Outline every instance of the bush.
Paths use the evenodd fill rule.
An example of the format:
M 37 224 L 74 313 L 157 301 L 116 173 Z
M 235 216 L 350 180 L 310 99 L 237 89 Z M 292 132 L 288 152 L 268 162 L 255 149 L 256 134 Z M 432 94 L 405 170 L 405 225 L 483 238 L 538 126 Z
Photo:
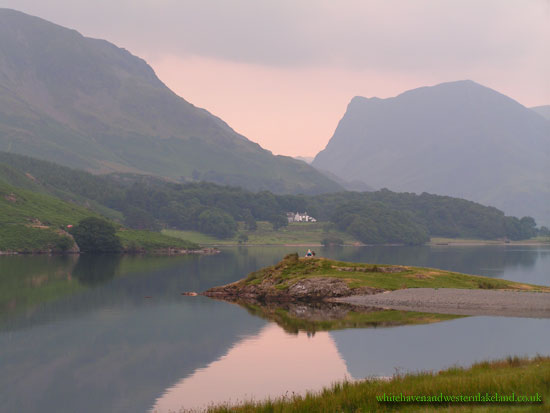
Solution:
M 104 253 L 120 252 L 122 248 L 120 241 L 116 235 L 116 229 L 111 223 L 103 219 L 94 217 L 90 217 L 82 220 L 75 226 L 71 229 L 71 233 L 80 249 L 81 252 Z
M 67 236 L 61 236 L 59 240 L 55 243 L 55 245 L 54 249 L 57 251 L 61 252 L 65 252 L 72 248 L 74 243 L 72 239 L 71 239 Z
M 230 238 L 235 235 L 237 228 L 237 223 L 232 217 L 232 216 L 221 210 L 216 208 L 209 208 L 201 213 L 198 218 L 198 226 L 200 231 L 204 233 L 216 236 L 220 238 Z

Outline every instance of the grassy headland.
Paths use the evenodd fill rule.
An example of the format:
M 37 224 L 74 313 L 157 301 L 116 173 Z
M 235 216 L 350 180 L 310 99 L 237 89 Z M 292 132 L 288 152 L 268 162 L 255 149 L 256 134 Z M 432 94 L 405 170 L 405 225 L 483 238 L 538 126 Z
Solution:
M 244 413 L 253 412 L 287 413 L 318 412 L 386 412 L 391 411 L 428 413 L 441 411 L 464 412 L 495 412 L 499 411 L 522 412 L 541 412 L 550 410 L 550 357 L 539 356 L 532 359 L 512 357 L 502 360 L 477 363 L 469 368 L 453 367 L 438 373 L 426 372 L 394 376 L 390 381 L 375 379 L 340 383 L 319 392 L 308 393 L 304 396 L 295 395 L 273 400 L 258 402 L 248 402 L 237 406 L 225 405 L 210 407 L 207 411 L 213 413 L 240 412 Z M 425 396 L 438 396 L 442 394 L 448 396 L 475 396 L 479 394 L 492 396 L 496 392 L 502 396 L 533 396 L 537 393 L 543 402 L 523 403 L 485 403 L 415 402 L 403 403 L 381 402 L 376 398 L 384 395 Z
M 264 268 L 250 274 L 244 279 L 225 286 L 215 287 L 203 293 L 210 297 L 232 300 L 283 301 L 317 301 L 337 297 L 366 294 L 409 288 L 448 288 L 471 289 L 499 289 L 550 292 L 550 288 L 500 279 L 470 275 L 436 269 L 405 266 L 364 264 L 342 262 L 321 258 L 299 258 L 297 254 L 289 254 L 277 265 Z

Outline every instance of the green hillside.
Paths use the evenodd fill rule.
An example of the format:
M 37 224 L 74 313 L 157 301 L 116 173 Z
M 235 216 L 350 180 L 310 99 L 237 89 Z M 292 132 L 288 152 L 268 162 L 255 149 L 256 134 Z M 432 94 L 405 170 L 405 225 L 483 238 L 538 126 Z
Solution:
M 68 224 L 75 224 L 80 220 L 94 213 L 82 207 L 62 201 L 50 196 L 11 186 L 0 180 L 0 251 L 22 251 L 26 252 L 51 250 L 64 251 L 73 247 L 73 241 L 69 238 L 64 230 Z
M 233 130 L 221 119 L 179 97 L 164 85 L 145 61 L 106 41 L 83 37 L 77 32 L 13 10 L 0 8 L 0 150 L 24 154 L 95 172 L 125 172 L 150 174 L 178 180 L 201 180 L 239 186 L 254 190 L 268 190 L 279 193 L 317 193 L 341 190 L 341 186 L 305 163 L 286 156 L 276 156 Z
M 74 242 L 67 232 L 67 225 L 76 225 L 81 219 L 91 216 L 99 216 L 95 212 L 78 205 L 64 201 L 43 193 L 9 185 L 2 178 L 8 171 L 14 179 L 21 179 L 21 185 L 36 189 L 43 189 L 32 181 L 26 182 L 11 169 L 0 163 L 0 251 L 35 252 L 64 252 L 75 248 Z M 123 247 L 130 252 L 152 252 L 168 248 L 197 249 L 198 245 L 189 241 L 149 231 L 119 230 L 116 235 L 121 239 Z
M 25 156 L 0 152 L 0 178 L 12 185 L 30 190 L 35 194 L 50 195 L 71 203 L 75 203 L 135 230 L 184 230 L 184 232 L 164 232 L 201 243 L 218 244 L 228 243 L 279 244 L 319 243 L 323 238 L 337 238 L 347 243 L 358 241 L 368 244 L 420 244 L 428 241 L 430 237 L 521 240 L 548 235 L 548 228 L 536 228 L 536 222 L 530 217 L 519 218 L 505 215 L 501 210 L 462 199 L 428 194 L 397 193 L 386 190 L 371 192 L 343 192 L 313 196 L 297 195 L 278 195 L 265 191 L 256 193 L 235 187 L 221 186 L 210 183 L 176 183 L 150 176 L 127 174 L 96 175 Z M 290 211 L 306 211 L 320 221 L 316 223 L 287 225 L 286 213 Z

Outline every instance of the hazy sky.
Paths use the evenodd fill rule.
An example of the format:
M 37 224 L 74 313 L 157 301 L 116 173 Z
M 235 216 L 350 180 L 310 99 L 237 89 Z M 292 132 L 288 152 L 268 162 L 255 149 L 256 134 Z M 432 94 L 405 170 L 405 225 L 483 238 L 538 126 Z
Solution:
M 216 0 L 0 0 L 0 7 L 14 8 L 77 30 L 87 36 L 106 39 L 147 60 L 166 84 L 185 99 L 223 118 L 236 130 L 277 154 L 298 155 L 314 155 L 326 145 L 351 98 L 356 95 L 388 97 L 416 87 L 454 80 L 471 79 L 501 92 L 528 106 L 550 104 L 550 0 Z

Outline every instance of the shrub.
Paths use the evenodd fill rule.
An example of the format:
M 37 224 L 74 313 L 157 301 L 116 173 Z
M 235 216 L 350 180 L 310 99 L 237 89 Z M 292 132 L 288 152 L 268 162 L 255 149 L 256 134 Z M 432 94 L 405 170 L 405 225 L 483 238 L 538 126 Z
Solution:
M 71 233 L 82 252 L 105 253 L 119 252 L 123 249 L 120 241 L 116 235 L 116 229 L 111 223 L 103 219 L 94 217 L 90 217 L 82 220 L 75 226 L 71 229 Z

